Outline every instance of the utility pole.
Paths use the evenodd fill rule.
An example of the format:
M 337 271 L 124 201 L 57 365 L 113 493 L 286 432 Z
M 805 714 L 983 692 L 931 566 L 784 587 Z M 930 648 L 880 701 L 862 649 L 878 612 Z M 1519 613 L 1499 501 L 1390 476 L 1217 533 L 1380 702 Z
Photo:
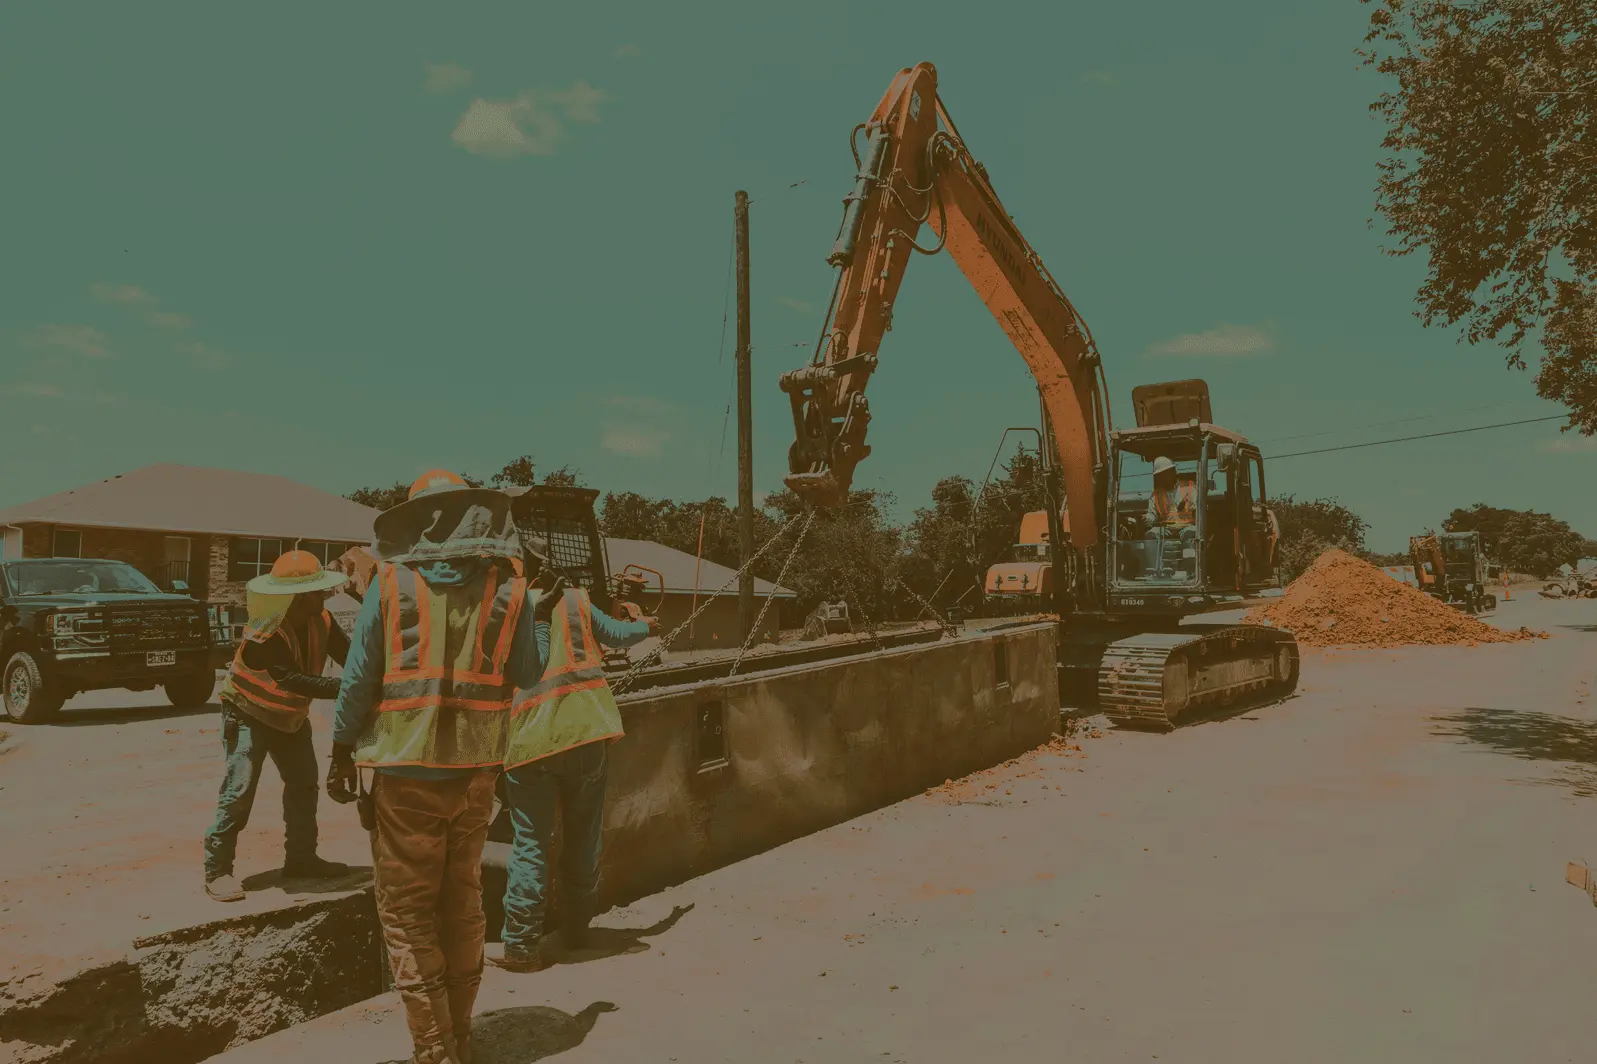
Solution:
M 735 193 L 736 275 L 737 279 L 736 334 L 737 407 L 738 419 L 738 492 L 740 559 L 739 603 L 740 625 L 744 642 L 750 638 L 755 616 L 754 597 L 754 577 L 748 566 L 753 553 L 753 509 L 750 311 L 748 197 L 746 191 Z

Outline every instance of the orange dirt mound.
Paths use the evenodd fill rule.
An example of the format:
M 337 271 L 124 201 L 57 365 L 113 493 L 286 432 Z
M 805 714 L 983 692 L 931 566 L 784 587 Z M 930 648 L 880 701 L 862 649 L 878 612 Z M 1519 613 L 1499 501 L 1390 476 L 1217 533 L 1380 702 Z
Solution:
M 1291 631 L 1301 645 L 1392 647 L 1412 645 L 1469 645 L 1518 641 L 1547 636 L 1524 628 L 1512 631 L 1491 626 L 1389 576 L 1372 565 L 1335 548 L 1322 554 L 1308 570 L 1286 588 L 1280 599 L 1252 611 L 1247 618 L 1250 623 L 1266 624 Z

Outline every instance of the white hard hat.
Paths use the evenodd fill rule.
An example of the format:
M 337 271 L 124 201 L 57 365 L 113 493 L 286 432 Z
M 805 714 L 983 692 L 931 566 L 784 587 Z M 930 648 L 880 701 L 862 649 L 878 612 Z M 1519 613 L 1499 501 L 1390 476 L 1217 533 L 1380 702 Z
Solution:
M 1173 461 L 1167 457 L 1163 456 L 1159 456 L 1154 460 L 1153 467 L 1153 471 L 1155 475 L 1164 472 L 1175 470 L 1175 465 Z

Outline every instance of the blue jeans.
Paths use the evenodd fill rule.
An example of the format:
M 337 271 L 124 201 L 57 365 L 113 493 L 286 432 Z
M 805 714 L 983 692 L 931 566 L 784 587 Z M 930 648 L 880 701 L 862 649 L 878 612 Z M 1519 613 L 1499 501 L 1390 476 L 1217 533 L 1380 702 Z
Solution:
M 562 913 L 578 924 L 593 916 L 597 894 L 609 742 L 597 740 L 506 772 L 513 837 L 512 851 L 508 863 L 502 940 L 508 950 L 528 951 L 535 947 L 544 929 L 548 879 L 548 859 L 559 803 L 562 834 Z
M 246 827 L 266 757 L 270 756 L 283 782 L 283 813 L 285 825 L 286 864 L 316 856 L 317 843 L 316 813 L 320 783 L 309 721 L 292 734 L 275 729 L 248 716 L 223 700 L 221 716 L 222 743 L 227 764 L 219 794 L 217 816 L 205 839 L 205 880 L 232 874 L 238 834 Z

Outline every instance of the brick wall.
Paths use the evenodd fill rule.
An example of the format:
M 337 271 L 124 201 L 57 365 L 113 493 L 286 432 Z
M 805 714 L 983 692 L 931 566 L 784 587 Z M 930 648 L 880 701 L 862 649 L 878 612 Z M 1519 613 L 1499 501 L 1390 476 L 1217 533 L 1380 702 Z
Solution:
M 225 602 L 241 606 L 246 604 L 246 591 L 244 582 L 234 582 L 229 579 L 230 537 L 217 535 L 208 537 L 207 551 L 205 557 L 208 563 L 207 598 L 212 601 Z

